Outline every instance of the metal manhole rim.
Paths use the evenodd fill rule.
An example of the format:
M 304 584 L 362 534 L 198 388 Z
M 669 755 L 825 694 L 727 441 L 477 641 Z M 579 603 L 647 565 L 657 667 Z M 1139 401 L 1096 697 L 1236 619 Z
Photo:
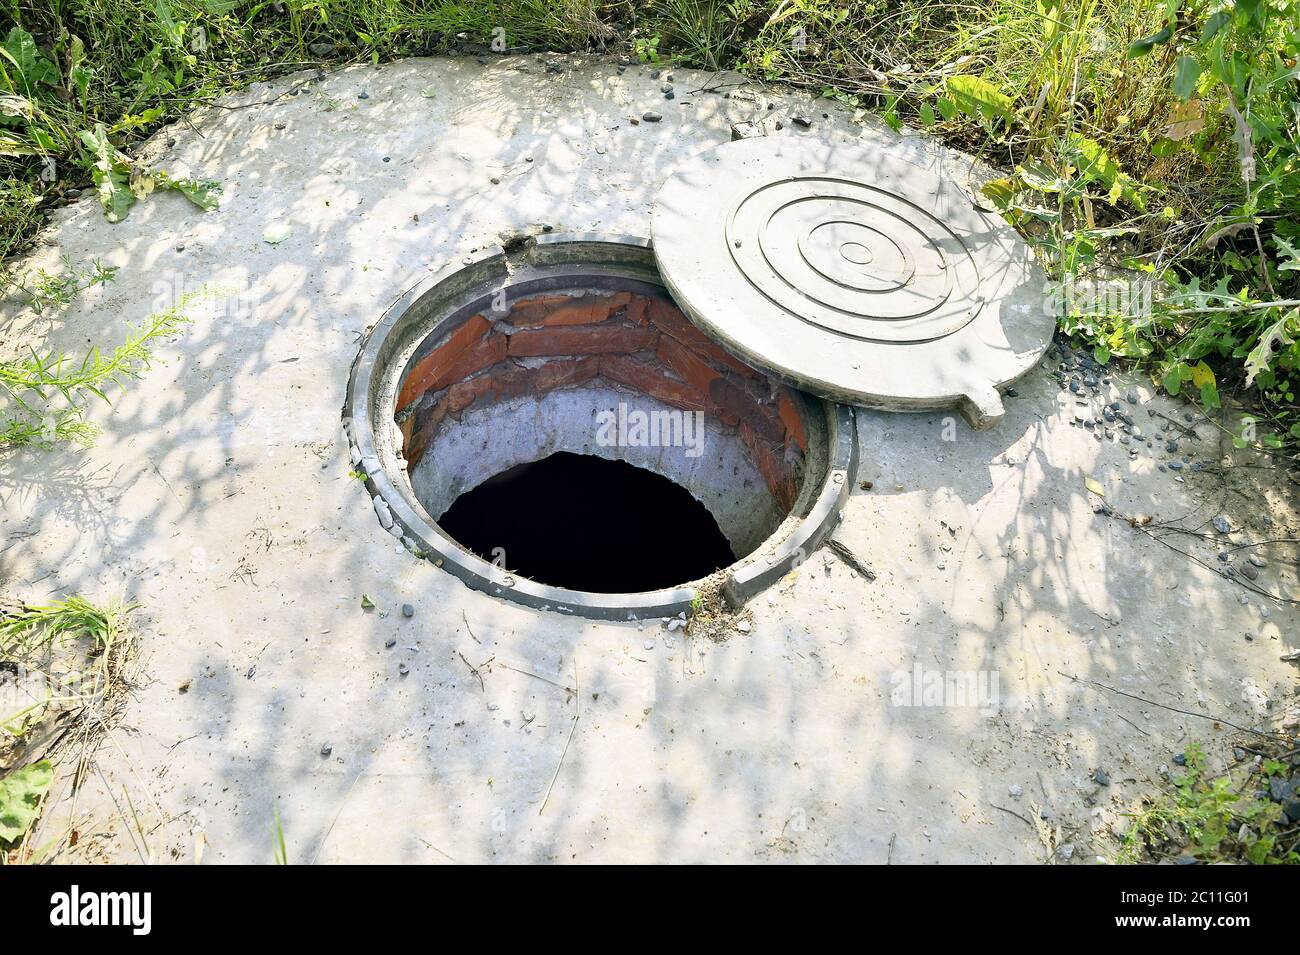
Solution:
M 388 463 L 374 430 L 373 390 L 387 344 L 406 330 L 402 320 L 416 303 L 462 271 L 508 260 L 504 248 L 495 243 L 474 253 L 451 256 L 447 265 L 403 290 L 365 335 L 351 368 L 342 417 L 353 466 L 365 472 L 365 486 L 377 511 L 383 502 L 406 549 L 459 579 L 470 588 L 535 609 L 605 620 L 624 621 L 691 613 L 699 580 L 653 591 L 604 593 L 555 587 L 512 575 L 468 550 L 447 536 L 429 514 L 396 483 L 390 470 L 399 471 L 394 453 Z M 807 513 L 785 532 L 789 518 L 752 553 L 723 569 L 722 593 L 732 605 L 742 604 L 802 563 L 838 525 L 858 464 L 858 443 L 853 408 L 805 393 L 804 398 L 823 407 L 827 434 L 826 460 Z M 651 270 L 657 274 L 650 239 L 633 235 L 594 233 L 550 233 L 530 238 L 526 255 L 543 266 L 573 260 L 547 259 L 584 246 L 611 246 L 620 251 L 644 254 Z

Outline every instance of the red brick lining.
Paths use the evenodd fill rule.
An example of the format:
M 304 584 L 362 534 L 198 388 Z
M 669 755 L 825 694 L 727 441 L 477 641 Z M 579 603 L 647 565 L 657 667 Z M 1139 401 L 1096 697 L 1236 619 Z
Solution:
M 610 295 L 542 295 L 515 301 L 504 323 L 495 328 L 482 314 L 471 317 L 411 368 L 401 384 L 395 410 L 400 421 L 407 465 L 413 469 L 447 416 L 455 418 L 472 405 L 489 405 L 530 394 L 538 396 L 559 388 L 576 387 L 598 378 L 637 391 L 674 407 L 713 415 L 727 427 L 736 428 L 778 505 L 789 511 L 797 494 L 799 470 L 808 443 L 805 425 L 792 393 L 730 355 L 698 329 L 667 299 L 622 292 Z

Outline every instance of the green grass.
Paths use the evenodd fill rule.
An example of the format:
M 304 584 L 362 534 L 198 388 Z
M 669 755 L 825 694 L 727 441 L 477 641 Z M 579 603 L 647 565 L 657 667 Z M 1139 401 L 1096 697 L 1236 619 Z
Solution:
M 71 836 L 71 829 L 39 846 L 30 846 L 32 827 L 45 806 L 61 740 L 80 740 L 84 745 L 105 733 L 124 696 L 126 666 L 133 650 L 133 639 L 126 620 L 138 605 L 117 601 L 98 605 L 77 594 L 45 605 L 25 607 L 9 615 L 0 614 L 0 658 L 45 678 L 45 694 L 16 712 L 0 712 L 0 754 L 23 743 L 24 737 L 41 737 L 38 728 L 50 724 L 50 717 L 70 718 L 66 732 L 57 735 L 37 762 L 13 769 L 0 778 L 0 864 L 37 863 Z
M 98 605 L 80 596 L 74 595 L 47 605 L 29 607 L 12 616 L 0 618 L 0 656 L 36 671 L 43 669 L 43 662 L 52 656 L 77 662 L 62 684 L 63 696 L 40 700 L 16 713 L 0 713 L 0 730 L 18 737 L 35 725 L 53 704 L 79 704 L 104 701 L 120 681 L 123 666 L 130 651 L 130 640 L 125 624 L 128 616 L 138 605 L 119 601 Z
M 97 399 L 110 403 L 109 390 L 114 386 L 120 389 L 150 366 L 156 344 L 178 333 L 188 321 L 183 310 L 204 291 L 187 294 L 172 308 L 149 316 L 141 326 L 130 331 L 125 341 L 106 354 L 94 347 L 79 362 L 58 351 L 42 355 L 30 350 L 28 358 L 0 363 L 0 449 L 32 445 L 46 446 L 61 441 L 88 442 L 97 431 L 85 418 L 90 400 Z
M 1117 264 L 1143 271 L 1163 294 L 1154 314 L 1064 306 L 1059 317 L 1064 332 L 1093 347 L 1098 361 L 1139 361 L 1168 391 L 1187 395 L 1217 414 L 1234 395 L 1250 411 L 1223 422 L 1243 444 L 1291 454 L 1300 442 L 1300 307 L 1300 232 L 1300 177 L 1296 58 L 1300 51 L 1300 0 L 729 0 L 657 0 L 647 3 L 570 0 L 285 0 L 278 4 L 233 0 L 0 0 L 19 32 L 8 34 L 0 66 L 0 180 L 14 184 L 0 195 L 0 258 L 30 242 L 45 207 L 69 188 L 95 187 L 109 212 L 125 216 L 142 182 L 182 189 L 199 203 L 216 200 L 210 183 L 171 184 L 126 159 L 132 146 L 162 124 L 236 86 L 315 64 L 327 66 L 449 51 L 606 49 L 649 62 L 742 70 L 756 77 L 792 83 L 927 131 L 977 155 L 1005 174 L 987 195 L 1039 247 L 1053 276 L 1064 280 Z
M 1168 860 L 1185 853 L 1203 863 L 1300 864 L 1300 833 L 1283 816 L 1280 806 L 1255 793 L 1266 788 L 1271 775 L 1287 775 L 1287 765 L 1275 759 L 1263 759 L 1257 769 L 1252 761 L 1234 774 L 1210 775 L 1201 746 L 1193 744 L 1186 749 L 1184 771 L 1174 778 L 1171 790 L 1145 802 L 1132 816 L 1116 860 L 1122 864 L 1139 864 Z

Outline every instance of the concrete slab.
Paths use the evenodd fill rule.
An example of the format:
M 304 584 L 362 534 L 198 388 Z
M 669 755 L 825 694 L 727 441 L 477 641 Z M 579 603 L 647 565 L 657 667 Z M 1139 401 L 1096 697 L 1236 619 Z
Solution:
M 1044 852 L 1024 820 L 1031 800 L 1063 828 L 1078 861 L 1112 846 L 1110 828 L 1191 739 L 1226 745 L 1231 729 L 1276 720 L 1295 704 L 1295 669 L 1277 658 L 1297 645 L 1296 607 L 1261 592 L 1297 597 L 1293 544 L 1267 544 L 1257 581 L 1219 575 L 1214 515 L 1230 517 L 1232 545 L 1295 536 L 1292 492 L 1275 470 L 1218 466 L 1230 449 L 1207 424 L 1169 453 L 1154 410 L 1181 422 L 1184 410 L 1128 376 L 1099 381 L 1086 409 L 1044 367 L 1024 379 L 997 429 L 977 434 L 941 414 L 860 414 L 861 472 L 837 538 L 877 572 L 870 582 L 823 549 L 753 604 L 753 628 L 717 645 L 651 625 L 586 623 L 493 600 L 409 555 L 383 529 L 349 462 L 339 414 L 358 337 L 413 279 L 508 230 L 546 223 L 566 231 L 644 232 L 656 190 L 676 163 L 729 139 L 731 126 L 775 112 L 815 117 L 812 128 L 781 133 L 850 144 L 868 134 L 843 107 L 677 69 L 673 102 L 646 69 L 572 58 L 553 76 L 535 58 L 422 60 L 345 70 L 291 93 L 310 74 L 251 89 L 155 137 L 147 154 L 176 173 L 219 177 L 227 187 L 221 210 L 199 216 L 179 196 L 155 195 L 113 226 L 86 200 L 60 213 L 30 267 L 101 257 L 119 278 L 58 315 L 17 314 L 5 348 L 29 339 L 72 351 L 121 338 L 125 325 L 203 285 L 227 289 L 111 408 L 95 410 L 104 432 L 92 449 L 16 453 L 0 462 L 0 578 L 6 591 L 34 600 L 64 592 L 136 597 L 145 677 L 74 804 L 63 776 L 40 834 L 54 833 L 74 814 L 84 838 L 68 859 L 191 861 L 269 862 L 277 810 L 292 861 L 702 861 L 1035 862 Z M 1138 455 L 1074 422 L 1133 391 L 1140 426 L 1161 438 Z M 963 177 L 980 175 L 971 161 L 905 136 L 899 147 Z M 1098 512 L 1091 476 L 1117 513 L 1155 517 L 1146 529 Z M 1197 716 L 1072 682 L 1063 673 L 1104 684 Z M 273 221 L 293 228 L 279 245 L 261 240 Z M 1201 535 L 1148 536 L 1163 521 Z M 126 823 L 125 786 L 146 835 Z M 662 122 L 630 122 L 653 109 Z

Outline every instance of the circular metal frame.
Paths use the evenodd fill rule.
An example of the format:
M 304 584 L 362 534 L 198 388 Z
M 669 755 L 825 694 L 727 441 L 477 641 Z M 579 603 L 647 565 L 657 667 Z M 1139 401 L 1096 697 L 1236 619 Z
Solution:
M 516 576 L 476 556 L 446 535 L 418 502 L 404 471 L 393 424 L 394 401 L 403 372 L 423 342 L 439 339 L 467 318 L 474 304 L 506 287 L 523 295 L 576 286 L 624 288 L 631 283 L 664 292 L 649 241 L 633 237 L 582 234 L 537 236 L 516 253 L 495 246 L 450 265 L 404 292 L 365 336 L 351 371 L 342 418 L 354 466 L 363 471 L 379 520 L 408 550 L 458 577 L 469 587 L 534 608 L 609 620 L 630 620 L 690 613 L 699 582 L 639 593 L 596 593 L 549 586 Z M 801 393 L 802 410 L 809 424 L 805 474 L 792 512 L 754 552 L 722 571 L 722 592 L 729 602 L 738 606 L 798 565 L 837 526 L 857 469 L 858 447 L 853 409 Z

